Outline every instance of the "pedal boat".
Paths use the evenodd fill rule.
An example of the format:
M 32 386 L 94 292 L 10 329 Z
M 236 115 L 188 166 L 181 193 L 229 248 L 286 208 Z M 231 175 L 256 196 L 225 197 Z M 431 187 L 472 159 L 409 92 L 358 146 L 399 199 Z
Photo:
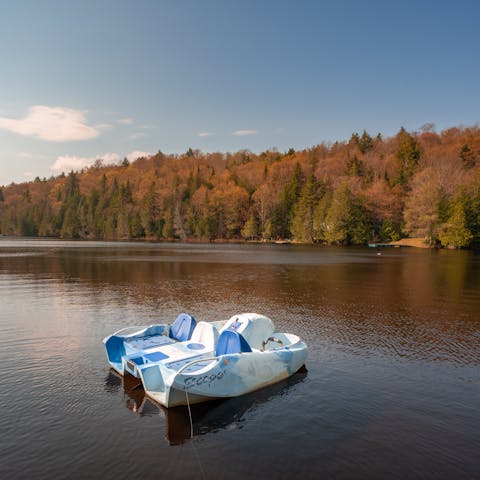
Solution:
M 236 397 L 276 383 L 296 373 L 305 363 L 308 353 L 307 345 L 295 334 L 276 332 L 273 322 L 266 316 L 253 313 L 243 313 L 234 316 L 227 321 L 213 322 L 196 322 L 192 315 L 181 314 L 172 325 L 155 325 L 119 331 L 104 339 L 108 360 L 113 369 L 122 375 L 132 375 L 140 380 L 147 395 L 162 406 L 169 407 L 199 403 L 220 398 Z

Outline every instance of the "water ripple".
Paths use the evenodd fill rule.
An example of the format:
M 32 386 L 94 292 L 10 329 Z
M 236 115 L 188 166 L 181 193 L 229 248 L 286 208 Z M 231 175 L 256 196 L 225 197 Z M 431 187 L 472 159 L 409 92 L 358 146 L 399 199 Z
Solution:
M 232 478 L 254 474 L 260 478 L 287 476 L 389 478 L 435 477 L 468 478 L 478 474 L 480 380 L 479 376 L 480 356 L 480 265 L 477 257 L 467 254 L 437 256 L 431 252 L 392 252 L 377 259 L 366 249 L 320 249 L 306 247 L 177 245 L 123 244 L 60 242 L 1 242 L 0 275 L 0 363 L 3 372 L 0 393 L 0 454 L 2 478 L 73 478 L 78 477 L 157 478 L 159 473 L 188 478 L 198 475 L 197 452 L 207 477 Z M 297 333 L 309 344 L 308 374 L 295 384 L 264 395 L 259 391 L 247 407 L 241 402 L 225 402 L 222 412 L 215 408 L 197 412 L 194 440 L 171 450 L 169 424 L 181 432 L 183 427 L 152 407 L 143 415 L 133 415 L 129 408 L 138 408 L 145 398 L 110 379 L 101 339 L 119 327 L 173 320 L 180 311 L 192 312 L 198 320 L 223 320 L 240 311 L 256 311 L 271 316 L 279 330 Z M 229 462 L 218 462 L 219 458 L 248 458 L 250 462 Z

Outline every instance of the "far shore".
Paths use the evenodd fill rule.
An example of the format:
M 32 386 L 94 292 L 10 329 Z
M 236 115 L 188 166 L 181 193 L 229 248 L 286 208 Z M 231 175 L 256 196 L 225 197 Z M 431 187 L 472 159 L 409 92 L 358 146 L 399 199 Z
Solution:
M 397 241 L 393 241 L 388 243 L 392 245 L 403 247 L 403 246 L 408 247 L 424 248 L 425 249 L 432 248 L 432 247 L 426 244 L 424 238 L 404 238 Z
M 49 237 L 39 237 L 8 235 L 0 234 L 0 238 L 5 240 L 7 239 L 52 240 L 82 242 L 131 242 L 154 243 L 170 243 L 201 244 L 280 244 L 303 245 L 313 245 L 312 243 L 300 242 L 294 240 L 286 239 L 269 240 L 263 239 L 198 239 L 194 238 L 180 239 L 174 239 L 138 238 L 96 239 L 92 238 L 71 238 Z M 425 239 L 420 237 L 414 238 L 404 238 L 396 241 L 376 243 L 369 243 L 368 246 L 373 247 L 412 247 L 424 249 L 436 248 L 425 243 Z M 345 246 L 354 246 L 358 247 L 363 245 L 342 245 Z M 327 244 L 314 243 L 318 245 L 325 245 Z

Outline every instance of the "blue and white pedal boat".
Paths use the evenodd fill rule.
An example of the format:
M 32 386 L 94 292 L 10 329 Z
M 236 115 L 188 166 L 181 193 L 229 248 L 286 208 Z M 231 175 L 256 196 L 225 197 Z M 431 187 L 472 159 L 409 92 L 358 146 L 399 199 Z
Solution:
M 305 363 L 308 353 L 307 345 L 295 334 L 276 332 L 273 322 L 266 316 L 253 313 L 243 313 L 234 316 L 227 321 L 213 322 L 197 322 L 191 315 L 181 314 L 172 325 L 156 325 L 119 331 L 104 339 L 108 360 L 112 368 L 122 375 L 132 375 L 140 379 L 147 395 L 160 404 L 166 407 L 198 403 L 214 399 L 240 396 L 278 382 L 296 373 Z

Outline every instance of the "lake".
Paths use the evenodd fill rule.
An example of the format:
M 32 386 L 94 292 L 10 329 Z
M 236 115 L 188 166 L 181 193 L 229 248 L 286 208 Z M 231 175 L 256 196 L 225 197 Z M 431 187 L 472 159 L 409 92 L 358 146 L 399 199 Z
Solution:
M 417 479 L 455 479 L 480 478 L 480 255 L 469 251 L 349 248 L 286 245 L 75 242 L 0 238 L 0 364 L 2 368 L 0 396 L 0 479 L 114 478 L 119 479 L 192 478 Z M 222 320 L 241 312 L 257 312 L 271 317 L 279 330 L 299 334 L 311 349 L 304 371 L 281 383 L 246 396 L 192 407 L 192 425 L 186 408 L 162 409 L 108 369 L 102 338 L 125 326 L 170 322 L 183 311 L 193 314 L 197 320 Z

